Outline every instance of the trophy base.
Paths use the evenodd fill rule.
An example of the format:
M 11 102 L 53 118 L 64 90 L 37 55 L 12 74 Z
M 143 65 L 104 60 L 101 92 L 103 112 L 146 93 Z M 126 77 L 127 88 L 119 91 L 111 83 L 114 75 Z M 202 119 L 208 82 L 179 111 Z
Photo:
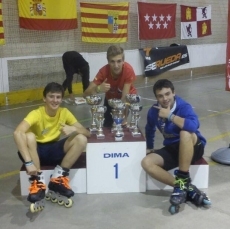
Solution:
M 132 136 L 135 137 L 140 137 L 141 135 L 141 133 L 139 132 L 132 132 Z
M 103 134 L 96 134 L 98 140 L 99 139 L 104 139 L 105 137 L 105 135 Z
M 117 130 L 118 129 L 113 127 L 111 130 L 111 133 L 115 133 Z
M 97 128 L 94 128 L 90 127 L 89 129 L 91 134 L 96 134 L 98 132 Z
M 123 136 L 115 136 L 115 141 L 122 141 L 123 140 Z

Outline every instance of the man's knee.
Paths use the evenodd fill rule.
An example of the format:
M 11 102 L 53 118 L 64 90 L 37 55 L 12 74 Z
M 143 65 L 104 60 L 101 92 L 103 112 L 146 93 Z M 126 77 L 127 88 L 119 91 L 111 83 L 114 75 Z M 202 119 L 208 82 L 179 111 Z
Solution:
M 181 132 L 180 130 L 180 141 L 186 141 L 184 142 L 192 141 L 193 143 L 193 145 L 195 145 L 197 140 L 197 137 L 195 133 L 191 133 L 187 131 L 182 130 Z
M 86 146 L 87 144 L 87 137 L 82 134 L 79 134 L 75 136 L 73 140 L 74 140 L 74 143 L 79 145 Z
M 36 137 L 34 133 L 30 132 L 26 133 L 27 144 L 28 143 L 32 143 L 36 142 Z

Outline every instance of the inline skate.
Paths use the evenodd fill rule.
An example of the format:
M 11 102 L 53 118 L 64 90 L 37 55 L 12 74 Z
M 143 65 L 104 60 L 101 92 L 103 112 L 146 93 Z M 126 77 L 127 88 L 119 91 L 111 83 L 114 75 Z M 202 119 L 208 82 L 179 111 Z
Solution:
M 45 205 L 44 196 L 45 198 L 46 187 L 44 179 L 44 177 L 42 174 L 42 172 L 38 172 L 38 174 L 36 175 L 32 175 L 29 179 L 29 181 L 31 184 L 29 188 L 29 194 L 27 198 L 28 201 L 31 202 L 30 209 L 31 212 L 34 213 L 40 211 L 44 209 Z
M 207 208 L 211 206 L 211 201 L 208 196 L 207 196 L 205 192 L 200 191 L 195 185 L 191 184 L 190 183 L 187 193 L 187 201 L 189 201 L 196 205 L 198 207 L 205 207 Z
M 70 198 L 75 195 L 74 194 L 69 185 L 69 178 L 67 177 L 69 174 L 69 169 L 63 168 L 59 166 L 56 166 L 54 170 L 54 171 L 53 175 L 52 175 L 48 186 L 49 190 L 46 196 L 46 200 L 51 200 L 51 202 L 56 203 L 60 204 L 58 205 L 63 205 L 67 208 L 69 208 L 72 206 L 73 202 L 74 201 Z
M 169 208 L 169 212 L 172 214 L 178 213 L 180 208 L 180 205 L 186 202 L 187 200 L 187 192 L 189 185 L 191 181 L 189 174 L 189 173 L 185 175 L 180 173 L 181 172 L 177 170 L 173 173 L 175 173 L 175 185 L 173 191 L 172 195 L 171 193 L 170 202 L 171 204 Z

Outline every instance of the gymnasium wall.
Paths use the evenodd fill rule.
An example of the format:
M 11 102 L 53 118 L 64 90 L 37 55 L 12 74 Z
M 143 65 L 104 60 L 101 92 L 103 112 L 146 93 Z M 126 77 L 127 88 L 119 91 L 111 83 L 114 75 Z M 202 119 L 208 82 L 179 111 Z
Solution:
M 53 81 L 62 82 L 65 77 L 61 61 L 61 56 L 65 51 L 72 50 L 76 50 L 84 54 L 89 60 L 91 71 L 91 77 L 92 79 L 97 69 L 101 67 L 104 62 L 106 62 L 105 56 L 105 52 L 110 44 L 103 44 L 85 43 L 81 41 L 80 5 L 80 1 L 77 1 L 78 22 L 78 29 L 66 31 L 36 31 L 20 29 L 19 26 L 17 0 L 3 0 L 2 7 L 6 44 L 0 47 L 0 84 L 0 92 L 17 92 L 23 90 L 29 90 L 43 87 L 48 82 Z M 223 0 L 219 1 L 213 0 L 196 0 L 192 1 L 178 0 L 179 1 L 171 0 L 158 1 L 152 0 L 146 2 L 157 3 L 177 3 L 176 30 L 176 38 L 146 41 L 138 41 L 138 28 L 137 5 L 136 0 L 130 0 L 128 32 L 128 42 L 119 44 L 126 50 L 126 61 L 135 64 L 136 74 L 141 75 L 143 71 L 143 67 L 138 52 L 139 48 L 162 46 L 167 46 L 173 43 L 177 43 L 185 45 L 192 48 L 193 52 L 194 61 L 198 61 L 199 65 L 206 66 L 203 57 L 205 54 L 210 60 L 210 55 L 217 61 L 217 65 L 224 60 L 226 54 L 224 50 L 227 37 L 227 16 L 228 0 Z M 184 40 L 180 40 L 180 4 L 195 6 L 203 6 L 212 5 L 212 35 L 198 39 Z M 215 52 L 216 45 L 221 46 L 221 52 Z M 87 2 L 111 2 L 109 1 L 91 0 Z M 188 65 L 183 68 L 192 68 Z M 112 2 L 121 2 L 123 1 L 110 1 Z M 1 95 L 0 97 L 0 105 L 1 103 Z

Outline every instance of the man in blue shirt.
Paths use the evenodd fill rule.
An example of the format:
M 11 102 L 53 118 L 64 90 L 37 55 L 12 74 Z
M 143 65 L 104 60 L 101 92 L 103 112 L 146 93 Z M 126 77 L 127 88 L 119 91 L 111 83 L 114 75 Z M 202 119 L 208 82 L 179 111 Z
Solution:
M 174 188 L 173 192 L 170 198 L 170 202 L 172 205 L 169 210 L 173 214 L 179 211 L 179 205 L 189 199 L 198 206 L 206 205 L 210 205 L 211 203 L 206 194 L 197 189 L 196 186 L 192 185 L 189 173 L 190 164 L 202 158 L 204 152 L 204 148 L 206 144 L 206 139 L 201 134 L 199 130 L 199 120 L 191 105 L 175 94 L 174 86 L 170 80 L 162 79 L 156 82 L 153 87 L 153 91 L 158 102 L 150 108 L 147 115 L 147 123 L 145 128 L 147 147 L 147 155 L 142 161 L 142 166 L 147 173 L 153 178 Z M 154 150 L 154 140 L 156 128 L 161 132 L 164 138 L 163 144 L 164 148 Z M 175 178 L 167 171 L 177 167 L 180 169 L 175 171 Z

